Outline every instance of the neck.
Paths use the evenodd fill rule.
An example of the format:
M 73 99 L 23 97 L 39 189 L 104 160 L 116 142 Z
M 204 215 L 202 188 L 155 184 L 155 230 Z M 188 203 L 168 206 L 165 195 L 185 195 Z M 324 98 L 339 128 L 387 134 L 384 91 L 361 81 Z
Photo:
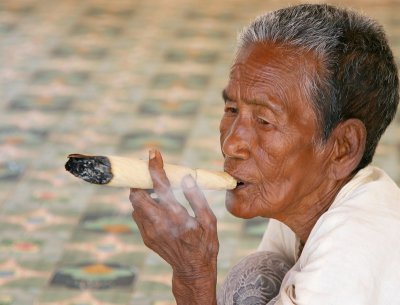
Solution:
M 314 226 L 318 220 L 330 207 L 339 191 L 351 178 L 341 181 L 333 183 L 330 183 L 330 187 L 324 189 L 324 191 L 314 192 L 312 196 L 305 198 L 298 203 L 294 205 L 294 208 L 287 212 L 282 216 L 276 218 L 280 221 L 287 225 L 300 239 L 301 243 L 305 244 Z

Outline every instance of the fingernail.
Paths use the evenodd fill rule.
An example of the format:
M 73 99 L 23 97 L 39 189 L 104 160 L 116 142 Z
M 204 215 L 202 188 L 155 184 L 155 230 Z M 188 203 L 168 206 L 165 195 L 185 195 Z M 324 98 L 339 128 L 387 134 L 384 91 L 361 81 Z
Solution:
M 155 149 L 153 148 L 149 150 L 149 159 L 154 159 L 155 157 Z
M 187 188 L 193 188 L 196 184 L 196 183 L 193 177 L 189 174 L 190 175 L 186 175 L 183 179 L 184 186 Z

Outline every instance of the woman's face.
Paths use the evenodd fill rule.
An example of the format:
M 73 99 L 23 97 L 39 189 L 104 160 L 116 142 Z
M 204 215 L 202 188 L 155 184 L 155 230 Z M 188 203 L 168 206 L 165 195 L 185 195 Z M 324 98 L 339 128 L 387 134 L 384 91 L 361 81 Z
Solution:
M 310 69 L 316 69 L 317 63 L 313 57 L 296 55 L 293 50 L 278 48 L 272 45 L 253 45 L 240 52 L 231 69 L 229 82 L 224 90 L 225 112 L 220 124 L 220 142 L 225 161 L 225 170 L 241 182 L 234 190 L 227 192 L 226 205 L 229 211 L 238 217 L 247 218 L 258 216 L 282 218 L 296 212 L 296 207 L 309 198 L 314 198 L 323 183 L 328 151 L 319 139 L 319 135 L 316 116 L 306 94 L 307 86 L 304 75 Z

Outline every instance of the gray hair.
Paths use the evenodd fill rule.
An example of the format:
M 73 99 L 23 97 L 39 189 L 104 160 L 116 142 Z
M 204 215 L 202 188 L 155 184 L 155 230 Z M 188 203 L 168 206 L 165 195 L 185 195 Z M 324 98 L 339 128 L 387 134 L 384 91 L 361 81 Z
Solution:
M 321 129 L 322 139 L 326 140 L 335 126 L 341 121 L 351 118 L 357 118 L 363 122 L 367 131 L 366 149 L 357 170 L 363 168 L 371 162 L 377 145 L 384 131 L 394 117 L 399 100 L 399 83 L 396 65 L 382 27 L 373 20 L 354 11 L 323 4 L 303 4 L 282 9 L 268 13 L 257 18 L 247 27 L 242 30 L 238 37 L 238 52 L 252 44 L 259 43 L 270 43 L 282 46 L 292 46 L 301 51 L 312 53 L 324 68 L 322 73 L 314 73 L 311 79 L 307 80 L 307 90 L 318 118 Z

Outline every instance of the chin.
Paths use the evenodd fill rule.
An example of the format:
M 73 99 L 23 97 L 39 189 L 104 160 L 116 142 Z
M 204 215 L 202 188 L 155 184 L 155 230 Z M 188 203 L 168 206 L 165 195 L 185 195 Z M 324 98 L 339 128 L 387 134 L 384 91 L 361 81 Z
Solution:
M 260 198 L 252 198 L 252 196 L 246 196 L 246 198 L 242 198 L 245 196 L 238 196 L 230 191 L 226 193 L 225 203 L 226 209 L 233 215 L 239 218 L 248 219 L 256 217 L 274 218 L 274 216 L 276 213 L 274 206 L 269 205 L 264 202 L 260 201 Z
M 228 211 L 233 215 L 239 218 L 247 219 L 256 217 L 257 216 L 252 209 L 247 206 L 248 205 L 243 203 L 243 201 L 237 200 L 236 200 L 227 194 L 225 202 L 225 205 Z

